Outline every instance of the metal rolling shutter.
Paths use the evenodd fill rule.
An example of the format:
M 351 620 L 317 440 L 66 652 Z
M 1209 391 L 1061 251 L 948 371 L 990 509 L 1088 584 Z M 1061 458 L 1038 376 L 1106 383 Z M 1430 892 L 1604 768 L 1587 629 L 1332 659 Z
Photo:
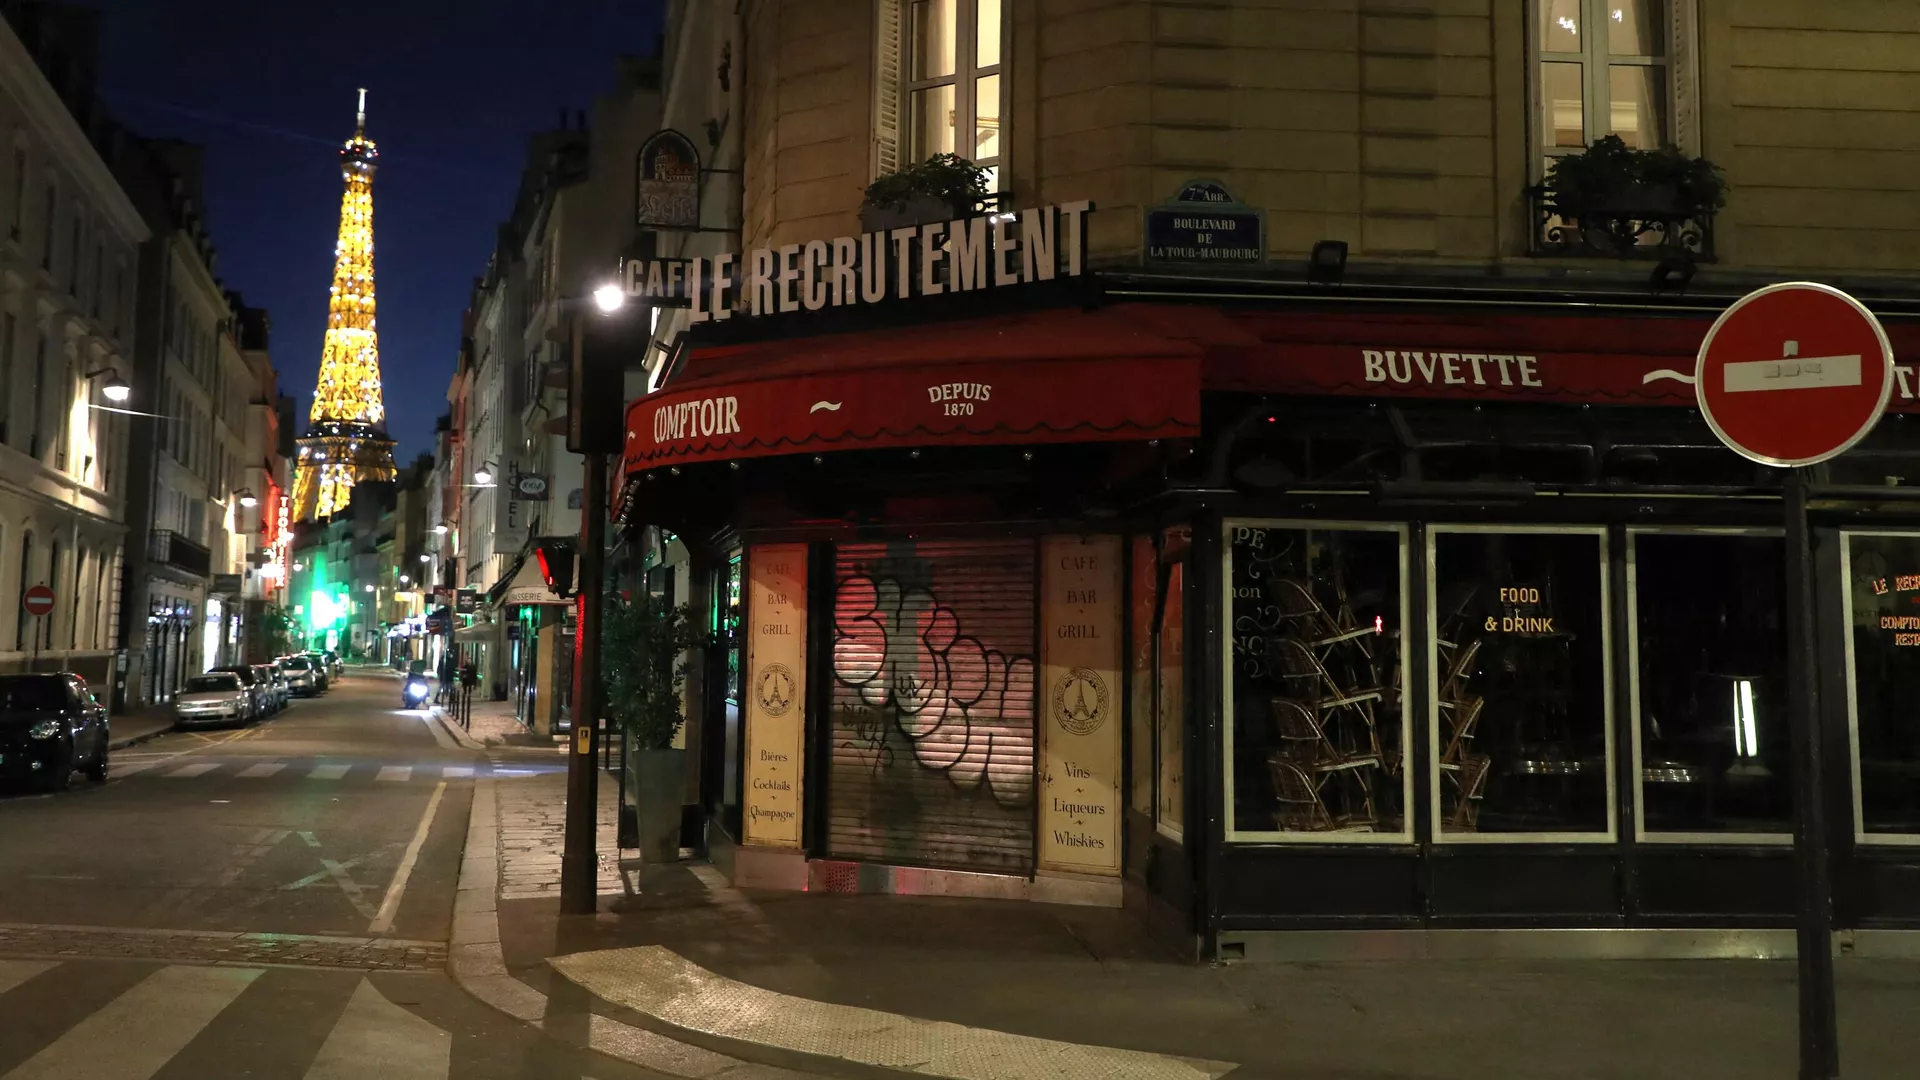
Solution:
M 1035 546 L 1031 540 L 984 541 L 907 540 L 841 545 L 837 554 L 832 665 L 831 760 L 827 790 L 828 850 L 834 856 L 973 870 L 1027 872 L 1034 858 L 1033 811 L 1036 734 L 1035 683 Z

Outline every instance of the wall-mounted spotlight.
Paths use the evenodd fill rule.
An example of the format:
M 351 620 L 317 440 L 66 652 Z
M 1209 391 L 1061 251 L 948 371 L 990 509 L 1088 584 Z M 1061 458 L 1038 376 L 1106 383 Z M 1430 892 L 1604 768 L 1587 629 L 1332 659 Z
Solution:
M 1345 241 L 1323 240 L 1315 244 L 1311 250 L 1307 272 L 1309 282 L 1325 284 L 1337 284 L 1342 281 L 1347 262 L 1349 246 Z

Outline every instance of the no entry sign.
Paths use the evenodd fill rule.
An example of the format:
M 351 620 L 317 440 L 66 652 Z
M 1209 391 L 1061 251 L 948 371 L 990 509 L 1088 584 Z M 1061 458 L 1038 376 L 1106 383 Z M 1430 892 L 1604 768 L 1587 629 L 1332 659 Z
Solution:
M 1861 303 L 1841 291 L 1815 283 L 1786 283 L 1759 289 L 1733 304 L 1710 328 L 1697 356 L 1695 389 L 1700 410 L 1722 443 L 1746 457 L 1763 464 L 1792 467 L 1816 464 L 1844 452 L 1866 435 L 1883 414 L 1894 382 L 1892 350 L 1882 325 Z
M 55 604 L 55 595 L 52 589 L 45 585 L 34 585 L 23 594 L 22 601 L 23 607 L 28 614 L 35 616 L 44 616 L 51 612 Z

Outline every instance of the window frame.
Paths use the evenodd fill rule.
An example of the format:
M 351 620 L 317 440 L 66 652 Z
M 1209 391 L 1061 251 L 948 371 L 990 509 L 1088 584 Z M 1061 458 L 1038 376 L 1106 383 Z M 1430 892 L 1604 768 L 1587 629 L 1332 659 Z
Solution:
M 1783 528 L 1747 527 L 1628 526 L 1626 530 L 1625 575 L 1628 662 L 1628 719 L 1633 791 L 1634 839 L 1637 843 L 1694 845 L 1715 844 L 1771 846 L 1792 845 L 1792 830 L 1776 833 L 1658 831 L 1646 827 L 1641 700 L 1637 538 L 1644 535 L 1719 536 L 1785 539 Z
M 1882 537 L 1920 540 L 1920 529 L 1843 529 L 1838 531 L 1840 555 L 1840 583 L 1844 656 L 1844 672 L 1848 743 L 1848 765 L 1850 781 L 1851 826 L 1855 844 L 1879 847 L 1920 847 L 1920 832 L 1910 833 L 1869 832 L 1865 829 L 1861 747 L 1853 620 L 1854 616 L 1851 541 L 1853 537 Z
M 912 105 L 915 93 L 948 85 L 954 88 L 954 153 L 993 173 L 988 196 L 1006 193 L 1009 155 L 1007 114 L 1012 95 L 1008 61 L 1012 44 L 1011 0 L 1000 0 L 1000 57 L 998 63 L 982 66 L 977 64 L 979 0 L 952 0 L 955 14 L 954 71 L 948 75 L 913 78 L 914 32 L 913 10 L 916 0 L 880 0 L 881 8 L 876 33 L 886 36 L 889 22 L 897 25 L 898 37 L 892 72 L 886 72 L 887 60 L 884 48 L 877 49 L 876 106 L 885 94 L 888 74 L 895 89 L 894 131 L 884 132 L 880 108 L 876 107 L 874 177 L 893 171 L 885 167 L 883 146 L 890 141 L 896 170 L 925 160 L 911 156 L 917 129 Z M 977 147 L 979 123 L 975 90 L 979 78 L 999 78 L 999 114 L 996 125 L 999 152 L 991 159 L 976 159 L 971 152 Z M 971 144 L 962 145 L 961 132 L 973 132 Z
M 1425 771 L 1428 779 L 1427 840 L 1436 845 L 1569 844 L 1596 845 L 1619 843 L 1619 813 L 1616 681 L 1611 572 L 1611 539 L 1609 526 L 1432 523 L 1425 528 L 1425 614 L 1424 618 L 1426 678 L 1425 698 L 1421 704 L 1427 730 Z M 1437 538 L 1442 534 L 1581 535 L 1597 537 L 1602 705 L 1602 722 L 1607 766 L 1603 773 L 1607 824 L 1606 830 L 1559 832 L 1449 832 L 1443 827 L 1440 725 L 1437 721 L 1440 672 L 1438 613 Z
M 1416 842 L 1415 817 L 1413 705 L 1407 660 L 1412 641 L 1412 526 L 1403 522 L 1278 518 L 1235 518 L 1222 521 L 1222 581 L 1229 594 L 1222 604 L 1222 681 L 1221 740 L 1223 759 L 1221 793 L 1225 842 L 1242 844 L 1384 846 L 1412 845 Z M 1326 532 L 1393 533 L 1398 539 L 1400 656 L 1402 830 L 1393 833 L 1346 831 L 1306 832 L 1239 830 L 1235 824 L 1233 631 L 1235 619 L 1231 594 L 1233 578 L 1233 530 L 1238 527 Z
M 1613 66 L 1654 67 L 1663 69 L 1662 92 L 1665 126 L 1657 145 L 1676 146 L 1688 153 L 1698 153 L 1697 93 L 1692 90 L 1696 68 L 1691 55 L 1696 39 L 1696 0 L 1657 0 L 1656 22 L 1664 48 L 1660 55 L 1612 54 L 1607 47 L 1605 30 L 1610 0 L 1579 0 L 1582 22 L 1582 49 L 1578 52 L 1544 50 L 1541 40 L 1547 0 L 1528 0 L 1526 17 L 1529 156 L 1528 173 L 1531 183 L 1544 183 L 1550 159 L 1579 153 L 1610 132 L 1612 99 L 1610 72 Z M 1551 146 L 1541 120 L 1545 105 L 1544 68 L 1545 63 L 1579 63 L 1581 70 L 1583 139 L 1580 147 Z

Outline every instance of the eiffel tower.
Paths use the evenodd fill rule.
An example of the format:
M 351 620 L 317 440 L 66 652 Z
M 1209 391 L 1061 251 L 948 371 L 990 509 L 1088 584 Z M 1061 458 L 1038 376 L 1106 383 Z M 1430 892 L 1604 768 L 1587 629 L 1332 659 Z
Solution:
M 361 88 L 355 133 L 340 152 L 344 188 L 322 360 L 306 435 L 298 439 L 299 453 L 292 500 L 293 520 L 304 521 L 327 517 L 345 508 L 355 483 L 394 479 L 393 441 L 385 433 L 375 314 L 371 185 L 377 156 L 375 145 L 364 134 L 366 91 Z

